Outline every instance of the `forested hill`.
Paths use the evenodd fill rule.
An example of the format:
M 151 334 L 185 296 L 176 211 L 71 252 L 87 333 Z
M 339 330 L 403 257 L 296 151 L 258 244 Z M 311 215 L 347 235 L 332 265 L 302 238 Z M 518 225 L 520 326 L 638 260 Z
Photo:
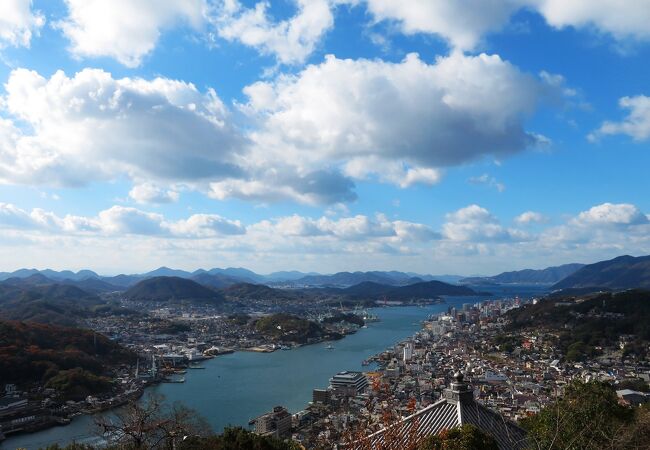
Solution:
M 124 294 L 125 298 L 135 301 L 145 301 L 168 302 L 185 301 L 203 303 L 221 303 L 223 300 L 223 296 L 217 292 L 194 281 L 188 279 L 177 277 L 166 277 L 162 276 L 143 280 L 127 290 Z
M 85 395 L 110 389 L 110 382 L 103 376 L 121 364 L 132 364 L 136 357 L 133 353 L 101 335 L 88 330 L 43 324 L 0 320 L 0 385 L 11 383 L 26 387 L 31 383 L 38 383 L 60 390 L 62 395 L 67 398 L 85 398 Z
M 615 289 L 626 289 L 643 288 L 650 289 L 650 256 L 635 257 L 626 255 L 609 260 L 587 265 L 553 286 L 553 289 L 559 289 L 593 287 L 601 287 Z
M 559 345 L 569 359 L 580 359 L 586 356 L 592 356 L 598 353 L 598 348 L 618 349 L 620 336 L 627 336 L 628 343 L 623 353 L 646 356 L 650 342 L 650 290 L 629 290 L 616 293 L 605 292 L 565 298 L 551 297 L 542 300 L 535 304 L 531 304 L 509 311 L 506 317 L 511 321 L 509 327 L 513 330 L 529 329 L 534 330 L 549 330 L 560 336 Z
M 559 266 L 549 267 L 540 270 L 528 269 L 506 272 L 494 276 L 486 277 L 475 277 L 462 279 L 460 283 L 467 284 L 481 285 L 488 284 L 541 284 L 550 285 L 559 282 L 577 271 L 585 265 L 583 264 L 573 263 Z

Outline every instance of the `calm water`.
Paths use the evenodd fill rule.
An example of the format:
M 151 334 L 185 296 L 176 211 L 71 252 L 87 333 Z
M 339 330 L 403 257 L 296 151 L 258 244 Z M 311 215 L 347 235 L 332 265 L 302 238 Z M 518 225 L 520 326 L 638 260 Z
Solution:
M 335 349 L 327 350 L 324 344 L 311 345 L 288 351 L 278 351 L 266 354 L 242 352 L 221 356 L 203 363 L 205 370 L 188 370 L 185 384 L 163 384 L 149 389 L 164 395 L 168 401 L 180 401 L 199 412 L 218 432 L 229 424 L 246 426 L 250 419 L 270 410 L 274 405 L 283 405 L 293 412 L 303 409 L 311 399 L 312 389 L 326 387 L 331 376 L 341 370 L 362 370 L 361 361 L 380 352 L 411 335 L 421 328 L 420 322 L 429 315 L 447 310 L 447 306 L 479 301 L 486 297 L 457 297 L 447 300 L 447 304 L 418 307 L 381 308 L 373 311 L 381 318 L 381 322 L 369 324 L 367 328 L 332 344 Z M 31 450 L 53 443 L 65 444 L 75 440 L 81 442 L 87 441 L 92 433 L 93 418 L 81 415 L 68 426 L 49 429 L 35 434 L 14 437 L 4 442 L 0 447 L 10 449 L 21 447 Z M 517 294 L 521 295 L 534 294 L 540 290 L 527 288 L 509 288 L 505 291 L 500 290 L 498 294 L 507 295 Z

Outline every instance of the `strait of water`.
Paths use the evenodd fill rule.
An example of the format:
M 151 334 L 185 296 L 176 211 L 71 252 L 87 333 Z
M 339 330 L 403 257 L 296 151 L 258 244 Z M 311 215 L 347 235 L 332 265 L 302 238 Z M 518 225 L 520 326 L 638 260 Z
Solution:
M 284 406 L 294 413 L 305 408 L 311 399 L 313 388 L 327 388 L 329 378 L 337 372 L 345 370 L 369 370 L 360 366 L 363 360 L 392 346 L 421 329 L 421 321 L 430 315 L 446 311 L 449 306 L 459 306 L 463 304 L 515 295 L 526 296 L 539 294 L 541 289 L 522 287 L 501 289 L 491 297 L 459 297 L 447 298 L 447 303 L 422 307 L 402 307 L 380 308 L 372 310 L 381 320 L 339 341 L 331 342 L 334 349 L 328 350 L 325 343 L 306 346 L 292 350 L 269 353 L 238 352 L 203 362 L 204 370 L 188 370 L 184 384 L 160 384 L 146 391 L 163 394 L 168 402 L 179 401 L 197 411 L 218 432 L 228 425 L 247 426 L 249 420 L 272 409 L 276 405 Z M 73 441 L 93 443 L 93 416 L 79 416 L 68 426 L 48 429 L 37 433 L 12 437 L 0 445 L 2 449 L 24 448 L 31 450 L 55 443 L 63 445 Z

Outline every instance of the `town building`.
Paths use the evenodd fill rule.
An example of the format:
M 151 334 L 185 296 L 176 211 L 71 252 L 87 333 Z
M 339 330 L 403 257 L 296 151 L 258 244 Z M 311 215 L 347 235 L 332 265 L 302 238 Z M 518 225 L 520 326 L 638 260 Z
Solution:
M 368 385 L 367 379 L 362 372 L 344 371 L 338 373 L 331 378 L 330 379 L 330 387 L 336 394 L 354 396 L 364 391 Z
M 292 417 L 288 410 L 281 406 L 275 406 L 272 411 L 254 419 L 254 432 L 264 436 L 272 436 L 280 438 L 286 438 L 291 435 Z

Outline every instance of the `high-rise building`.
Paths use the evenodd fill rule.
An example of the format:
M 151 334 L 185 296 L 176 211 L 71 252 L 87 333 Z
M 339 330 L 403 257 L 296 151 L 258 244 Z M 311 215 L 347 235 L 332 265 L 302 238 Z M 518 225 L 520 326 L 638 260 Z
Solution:
M 331 378 L 330 379 L 330 386 L 333 391 L 338 394 L 354 396 L 363 392 L 368 385 L 368 382 L 364 374 L 361 372 L 344 371 L 338 373 Z
M 404 345 L 403 352 L 403 362 L 407 362 L 411 360 L 413 356 L 413 351 L 414 347 L 412 342 L 408 342 Z

